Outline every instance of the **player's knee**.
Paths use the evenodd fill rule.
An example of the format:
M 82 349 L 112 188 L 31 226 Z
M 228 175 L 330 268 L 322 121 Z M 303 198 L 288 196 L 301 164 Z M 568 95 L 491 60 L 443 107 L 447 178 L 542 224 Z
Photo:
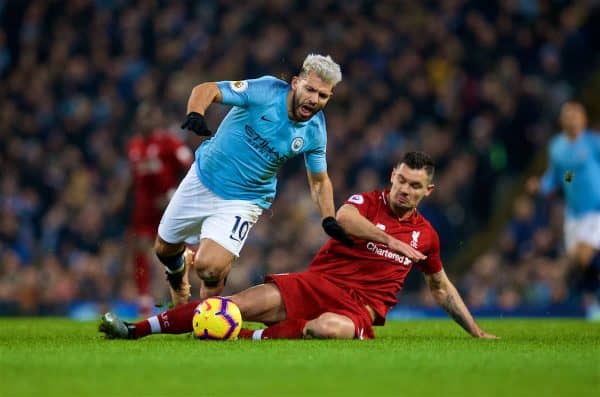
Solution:
M 194 265 L 194 268 L 199 278 L 203 280 L 206 286 L 210 288 L 216 287 L 219 283 L 226 275 L 226 266 L 222 266 L 218 264 L 209 263 L 201 259 L 196 258 Z
M 309 321 L 306 325 L 305 330 L 305 334 L 310 337 L 319 338 L 337 338 L 338 332 L 336 323 L 326 318 L 319 317 L 319 318 Z
M 221 272 L 218 268 L 210 267 L 196 267 L 196 272 L 199 278 L 204 281 L 206 286 L 211 288 L 217 286 L 221 278 Z
M 309 321 L 306 326 L 306 331 L 307 335 L 318 338 L 350 339 L 354 337 L 354 325 L 350 319 L 345 320 L 342 316 L 332 313 L 324 313 L 316 319 Z
M 587 268 L 590 264 L 594 258 L 595 254 L 594 249 L 586 246 L 581 248 L 582 249 L 577 250 L 574 256 L 575 263 L 581 268 Z

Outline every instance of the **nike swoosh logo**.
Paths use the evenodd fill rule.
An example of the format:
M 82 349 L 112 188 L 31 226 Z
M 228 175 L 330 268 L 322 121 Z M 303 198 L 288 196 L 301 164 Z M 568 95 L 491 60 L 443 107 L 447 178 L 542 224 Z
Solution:
M 261 115 L 261 120 L 263 120 L 269 122 L 273 122 L 273 121 L 269 119 L 264 115 L 262 117 Z

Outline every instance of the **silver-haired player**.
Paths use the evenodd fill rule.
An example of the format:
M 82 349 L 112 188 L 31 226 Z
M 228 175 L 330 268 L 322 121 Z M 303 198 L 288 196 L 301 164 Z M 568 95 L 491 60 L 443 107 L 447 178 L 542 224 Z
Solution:
M 239 81 L 206 82 L 194 87 L 188 100 L 187 115 L 182 127 L 193 131 L 199 135 L 210 136 L 204 117 L 206 109 L 214 102 L 233 106 L 219 126 L 215 134 L 196 149 L 194 163 L 178 188 L 162 217 L 155 245 L 156 254 L 165 266 L 174 305 L 186 303 L 190 295 L 190 287 L 187 273 L 192 264 L 201 280 L 200 298 L 220 294 L 233 261 L 238 256 L 251 229 L 263 211 L 271 206 L 276 194 L 277 173 L 284 163 L 293 157 L 303 154 L 312 197 L 320 212 L 323 228 L 328 235 L 347 244 L 353 243 L 335 219 L 332 185 L 327 172 L 326 152 L 327 134 L 325 120 L 322 110 L 331 98 L 334 88 L 342 79 L 340 68 L 329 56 L 311 54 L 307 56 L 298 75 L 293 77 L 289 83 L 271 76 Z M 194 244 L 200 242 L 195 254 L 185 248 L 185 243 Z M 419 253 L 407 245 L 406 254 L 416 259 Z

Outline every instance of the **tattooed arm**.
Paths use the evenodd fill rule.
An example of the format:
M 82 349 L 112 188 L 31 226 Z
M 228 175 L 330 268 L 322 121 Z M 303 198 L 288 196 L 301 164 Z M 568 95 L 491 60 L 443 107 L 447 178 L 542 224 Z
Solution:
M 496 339 L 497 337 L 482 330 L 473 318 L 456 289 L 443 270 L 430 275 L 425 275 L 426 282 L 436 302 L 465 330 L 474 337 L 490 339 Z

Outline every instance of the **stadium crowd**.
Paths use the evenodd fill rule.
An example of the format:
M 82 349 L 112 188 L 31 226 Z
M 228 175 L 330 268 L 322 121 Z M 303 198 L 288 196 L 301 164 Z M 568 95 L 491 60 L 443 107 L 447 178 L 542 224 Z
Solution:
M 511 198 L 502 193 L 528 166 L 535 153 L 542 151 L 556 130 L 559 105 L 575 96 L 580 85 L 598 64 L 600 24 L 592 1 L 536 1 L 532 0 L 409 2 L 253 0 L 245 1 L 153 1 L 35 0 L 16 2 L 0 1 L 0 260 L 0 314 L 66 314 L 73 302 L 136 302 L 136 293 L 127 254 L 132 242 L 127 230 L 132 203 L 130 194 L 131 176 L 124 147 L 134 131 L 133 116 L 139 103 L 148 99 L 160 104 L 168 121 L 164 126 L 179 134 L 190 89 L 201 81 L 235 80 L 271 74 L 287 80 L 298 71 L 294 69 L 309 51 L 329 54 L 341 65 L 344 78 L 325 111 L 329 135 L 328 146 L 329 173 L 334 184 L 337 205 L 354 192 L 371 190 L 389 181 L 388 171 L 405 150 L 422 150 L 431 154 L 437 164 L 436 191 L 420 210 L 439 231 L 446 265 L 471 237 L 486 227 L 499 203 Z M 561 251 L 560 202 L 548 204 L 525 195 L 516 198 L 513 217 L 502 237 L 461 274 L 447 268 L 470 306 L 513 309 L 522 305 L 544 305 L 567 302 L 577 296 Z M 284 168 L 274 206 L 255 227 L 227 284 L 231 293 L 261 280 L 262 274 L 302 270 L 326 238 L 307 191 L 303 162 L 298 158 Z M 401 302 L 431 303 L 417 284 L 409 284 Z M 207 116 L 213 130 L 228 108 L 213 105 Z M 182 136 L 193 149 L 201 140 L 191 134 Z

